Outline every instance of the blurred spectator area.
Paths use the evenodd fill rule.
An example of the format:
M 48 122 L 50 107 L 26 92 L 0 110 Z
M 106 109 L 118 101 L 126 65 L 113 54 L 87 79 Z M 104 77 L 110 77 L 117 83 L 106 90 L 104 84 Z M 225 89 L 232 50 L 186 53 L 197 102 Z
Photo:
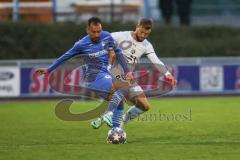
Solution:
M 73 21 L 79 23 L 83 21 L 86 21 L 89 17 L 93 16 L 97 16 L 108 22 L 113 21 L 134 21 L 134 22 L 138 19 L 141 14 L 141 8 L 143 4 L 141 0 L 20 0 L 16 3 L 17 0 L 0 0 L 0 21 L 7 21 L 16 19 L 22 21 L 26 21 L 35 22 L 33 21 L 50 23 L 54 21 Z
M 50 23 L 54 21 L 62 22 L 63 21 L 72 21 L 78 23 L 85 21 L 92 16 L 98 16 L 104 20 L 102 21 L 116 21 L 118 20 L 122 22 L 135 21 L 141 16 L 152 18 L 156 21 L 162 22 L 161 17 L 158 6 L 158 0 L 19 0 L 19 10 L 14 9 L 15 4 L 12 2 L 17 0 L 0 0 L 0 22 L 8 20 L 16 20 L 14 19 L 29 21 L 37 21 Z M 192 7 L 191 17 L 193 25 L 231 25 L 240 26 L 240 0 L 193 0 Z M 175 11 L 173 21 L 177 22 L 176 9 Z
M 225 25 L 236 26 L 240 26 L 240 0 L 192 0 L 192 9 L 191 14 L 192 24 L 195 25 Z M 154 0 L 148 1 L 150 0 L 144 0 L 144 2 L 148 7 L 149 8 L 145 9 L 145 16 L 147 16 L 153 18 L 154 20 L 162 22 L 161 16 L 159 11 L 158 4 L 159 0 Z M 175 8 L 174 13 L 175 21 L 177 21 L 176 10 Z
M 107 1 L 101 1 L 97 0 L 95 1 L 83 2 L 73 3 L 71 6 L 73 7 L 77 17 L 78 22 L 79 21 L 84 21 L 90 17 L 91 16 L 97 16 L 104 20 L 109 22 L 114 21 L 120 21 L 124 22 L 129 21 L 134 21 L 134 22 L 139 18 L 141 11 L 141 7 L 144 5 L 140 2 L 134 2 L 118 1 L 118 3 L 113 1 L 105 0 Z
M 15 13 L 17 17 L 15 17 L 19 20 L 21 20 L 33 22 L 39 22 L 50 23 L 53 21 L 52 2 L 51 0 L 19 0 L 18 3 L 14 3 L 14 0 L 0 0 L 0 22 L 4 21 L 8 21 L 13 19 Z
M 193 9 L 192 14 L 195 16 L 206 16 L 210 15 L 214 16 L 227 16 L 232 15 L 232 16 L 236 15 L 240 15 L 240 0 L 193 0 Z
M 135 22 L 142 14 L 142 9 L 144 4 L 142 0 L 67 0 L 69 1 L 63 0 L 56 0 L 56 9 L 57 21 L 72 21 L 80 23 L 80 22 L 85 21 L 92 16 L 96 16 L 100 17 L 103 21 L 107 22 L 116 21 L 126 22 L 129 21 L 133 21 Z
M 221 25 L 236 26 L 240 26 L 240 0 L 193 0 L 192 13 L 193 24 L 196 25 L 210 25 L 208 24 L 217 25 Z

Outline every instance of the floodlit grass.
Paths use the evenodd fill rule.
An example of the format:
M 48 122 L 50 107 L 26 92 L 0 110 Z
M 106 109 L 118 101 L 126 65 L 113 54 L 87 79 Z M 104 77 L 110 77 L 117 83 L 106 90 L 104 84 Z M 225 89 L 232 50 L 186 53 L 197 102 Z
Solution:
M 119 160 L 134 159 L 138 160 L 143 159 L 150 160 L 154 159 L 159 160 L 200 159 L 214 159 L 218 160 L 222 159 L 235 160 L 240 159 L 240 97 L 230 98 L 225 98 L 176 98 L 151 100 L 152 107 L 149 112 L 125 126 L 128 144 L 120 145 L 112 145 L 106 143 L 106 136 L 109 129 L 105 124 L 100 130 L 95 130 L 90 127 L 90 121 L 80 122 L 68 122 L 60 120 L 54 115 L 54 109 L 56 102 L 52 101 L 21 102 L 6 102 L 0 103 L 0 159 L 9 160 L 25 160 L 29 159 L 40 160 L 66 159 L 71 160 L 83 160 L 87 159 L 102 160 Z M 84 111 L 96 106 L 97 102 L 76 102 L 71 110 L 74 112 Z

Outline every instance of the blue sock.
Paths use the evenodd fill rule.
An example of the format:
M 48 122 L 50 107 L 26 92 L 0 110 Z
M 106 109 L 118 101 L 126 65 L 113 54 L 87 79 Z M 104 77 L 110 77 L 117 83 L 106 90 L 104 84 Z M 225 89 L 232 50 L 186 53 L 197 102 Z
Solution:
M 117 108 L 120 103 L 123 99 L 125 94 L 126 94 L 124 90 L 119 90 L 115 92 L 114 93 L 111 100 L 110 100 L 108 108 L 108 111 L 112 111 Z
M 121 127 L 121 126 L 123 123 L 123 116 L 124 112 L 123 105 L 122 101 L 124 97 L 127 93 L 127 91 L 125 90 L 119 90 L 115 92 L 112 97 L 111 101 L 109 102 L 109 106 L 108 110 L 112 110 L 113 112 L 113 116 L 112 120 L 113 124 L 113 127 Z
M 112 122 L 113 126 L 111 127 L 122 127 L 123 121 L 123 116 L 124 112 L 123 103 L 120 103 L 116 109 L 114 109 L 113 113 Z

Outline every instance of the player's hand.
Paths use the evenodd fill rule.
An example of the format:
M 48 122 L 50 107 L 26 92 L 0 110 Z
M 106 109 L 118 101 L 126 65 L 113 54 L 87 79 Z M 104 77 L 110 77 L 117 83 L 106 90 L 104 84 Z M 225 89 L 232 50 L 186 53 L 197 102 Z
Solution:
M 48 74 L 49 73 L 47 69 L 48 68 L 40 68 L 35 71 L 40 75 Z
M 164 80 L 170 83 L 173 88 L 176 87 L 177 82 L 173 75 L 172 74 L 168 72 L 168 73 L 164 75 Z
M 134 73 L 132 72 L 128 72 L 126 75 L 126 80 L 129 80 L 130 82 L 133 81 L 134 77 Z

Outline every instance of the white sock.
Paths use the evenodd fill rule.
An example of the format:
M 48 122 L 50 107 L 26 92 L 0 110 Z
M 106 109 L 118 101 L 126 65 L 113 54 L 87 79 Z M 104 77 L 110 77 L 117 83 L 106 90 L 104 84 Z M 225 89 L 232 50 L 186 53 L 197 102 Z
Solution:
M 139 116 L 139 115 L 144 113 L 144 111 L 140 109 L 135 106 L 131 106 L 133 107 L 130 107 L 126 113 L 124 114 L 123 119 L 124 123 L 126 123 L 130 120 L 134 119 Z
M 113 111 L 111 109 L 110 111 L 106 111 L 104 114 L 104 116 L 107 116 L 108 115 L 112 117 L 113 115 Z

